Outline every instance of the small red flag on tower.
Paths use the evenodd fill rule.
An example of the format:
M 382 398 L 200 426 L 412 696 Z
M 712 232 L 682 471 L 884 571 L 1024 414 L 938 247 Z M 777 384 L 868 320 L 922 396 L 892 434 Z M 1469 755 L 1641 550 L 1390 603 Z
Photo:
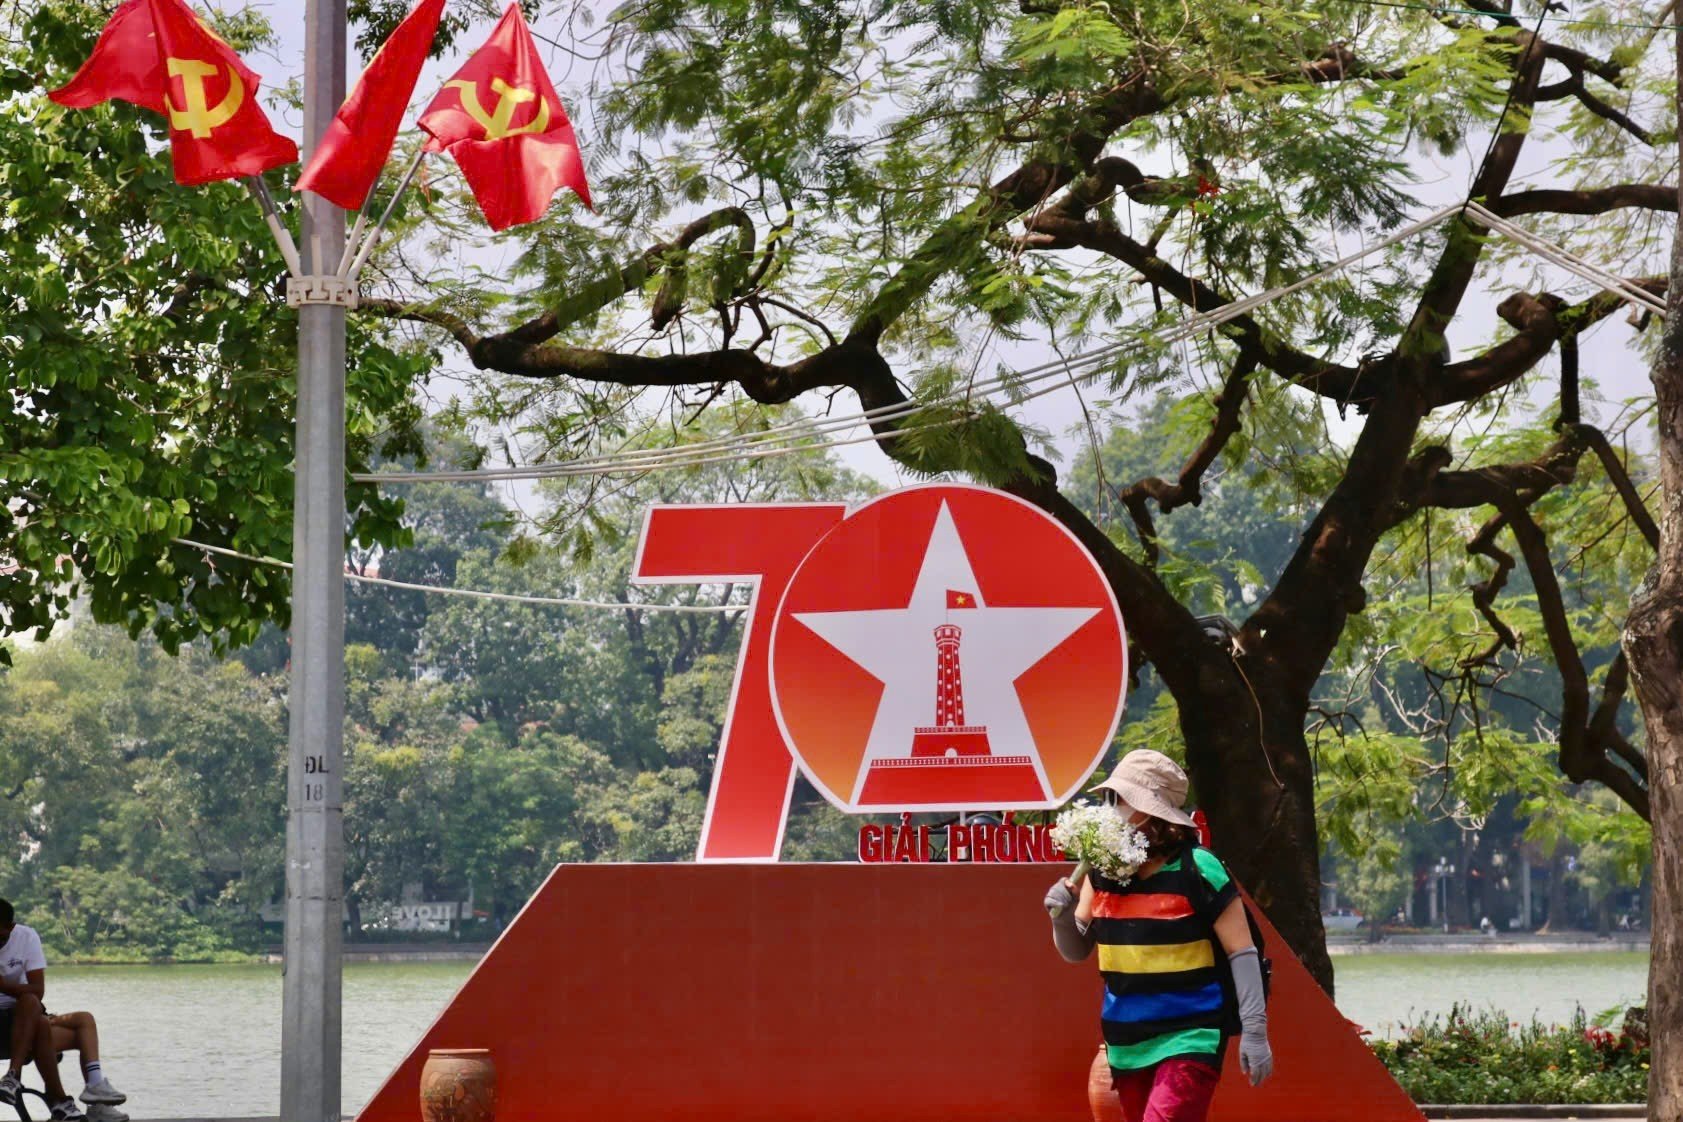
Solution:
M 118 97 L 168 117 L 175 175 L 177 182 L 188 185 L 258 174 L 298 159 L 297 144 L 274 131 L 256 98 L 260 81 L 228 44 L 211 32 L 181 0 L 130 0 L 118 8 L 97 41 L 92 55 L 68 84 L 48 96 L 71 108 L 85 108 Z
M 977 607 L 974 595 L 964 591 L 947 590 L 947 610 Z
M 494 231 L 538 219 L 560 186 L 570 186 L 587 205 L 591 205 L 581 155 L 572 126 L 542 62 L 517 2 L 511 3 L 485 45 L 451 78 L 420 119 L 419 126 L 431 136 L 427 149 L 448 151 L 457 163 Z
M 392 149 L 424 62 L 432 48 L 446 0 L 420 0 L 375 55 L 316 147 L 294 190 L 311 190 L 347 210 L 360 210 L 377 180 Z

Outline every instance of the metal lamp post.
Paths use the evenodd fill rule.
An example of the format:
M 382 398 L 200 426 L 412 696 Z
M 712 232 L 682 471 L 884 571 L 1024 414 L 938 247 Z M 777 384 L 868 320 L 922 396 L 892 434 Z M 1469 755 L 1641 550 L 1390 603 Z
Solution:
M 344 577 L 345 495 L 344 490 L 346 309 L 352 301 L 349 288 L 334 275 L 346 243 L 343 211 L 319 195 L 304 193 L 300 263 L 303 276 L 291 279 L 287 300 L 299 309 L 291 658 L 281 1111 L 284 1122 L 339 1122 L 341 1105 L 342 902 L 344 854 L 342 820 Z M 306 0 L 304 143 L 306 156 L 315 149 L 345 96 L 347 59 L 346 0 Z
M 1455 866 L 1447 862 L 1446 858 L 1440 857 L 1439 862 L 1433 870 L 1436 880 L 1436 890 L 1439 897 L 1440 909 L 1444 933 L 1450 933 L 1450 923 L 1448 913 L 1447 879 L 1455 874 Z

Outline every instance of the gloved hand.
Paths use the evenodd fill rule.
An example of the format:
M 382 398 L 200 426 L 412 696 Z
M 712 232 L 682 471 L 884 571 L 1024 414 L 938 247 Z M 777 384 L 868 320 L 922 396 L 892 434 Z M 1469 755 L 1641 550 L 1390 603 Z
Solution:
M 1241 1031 L 1239 1052 L 1241 1070 L 1249 1079 L 1252 1086 L 1260 1086 L 1273 1072 L 1273 1058 L 1267 1035 L 1266 998 L 1261 973 L 1259 952 L 1253 947 L 1246 947 L 1229 956 L 1235 987 Z
M 1249 1079 L 1252 1086 L 1259 1086 L 1272 1075 L 1273 1067 L 1273 1058 L 1264 1024 L 1256 1027 L 1247 1026 L 1242 1029 L 1239 1047 L 1240 1069 Z
M 1049 914 L 1056 920 L 1063 912 L 1073 910 L 1077 902 L 1077 895 L 1065 878 L 1059 877 L 1047 891 L 1043 903 Z
M 1093 941 L 1089 926 L 1079 924 L 1075 917 L 1077 899 L 1075 890 L 1061 877 L 1047 892 L 1043 902 L 1051 917 L 1054 944 L 1061 957 L 1070 962 L 1082 962 L 1092 953 Z

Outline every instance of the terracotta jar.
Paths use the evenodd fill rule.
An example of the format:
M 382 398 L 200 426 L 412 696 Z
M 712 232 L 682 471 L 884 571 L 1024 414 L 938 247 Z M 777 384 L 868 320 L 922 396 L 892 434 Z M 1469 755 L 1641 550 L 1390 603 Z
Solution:
M 1112 1075 L 1105 1049 L 1100 1047 L 1089 1070 L 1088 1099 L 1093 1122 L 1124 1122 L 1119 1097 L 1112 1087 Z
M 441 1049 L 430 1051 L 421 1073 L 420 1084 L 421 1114 L 424 1122 L 493 1122 L 495 1114 L 495 1070 L 490 1051 L 485 1049 Z

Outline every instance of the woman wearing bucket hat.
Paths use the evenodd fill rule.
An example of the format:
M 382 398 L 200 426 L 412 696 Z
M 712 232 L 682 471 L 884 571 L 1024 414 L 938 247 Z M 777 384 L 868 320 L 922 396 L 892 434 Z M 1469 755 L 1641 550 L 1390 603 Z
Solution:
M 1268 1042 L 1262 960 L 1237 886 L 1220 859 L 1197 844 L 1197 826 L 1184 808 L 1189 785 L 1184 771 L 1161 752 L 1138 750 L 1127 754 L 1095 792 L 1147 838 L 1147 860 L 1125 884 L 1093 872 L 1079 888 L 1060 877 L 1044 900 L 1053 916 L 1054 942 L 1065 960 L 1084 961 L 1096 945 L 1104 989 L 1101 1023 L 1113 1083 L 1128 1122 L 1205 1122 L 1229 1036 L 1238 1034 L 1240 1068 L 1256 1086 L 1271 1074 L 1273 1061 Z

